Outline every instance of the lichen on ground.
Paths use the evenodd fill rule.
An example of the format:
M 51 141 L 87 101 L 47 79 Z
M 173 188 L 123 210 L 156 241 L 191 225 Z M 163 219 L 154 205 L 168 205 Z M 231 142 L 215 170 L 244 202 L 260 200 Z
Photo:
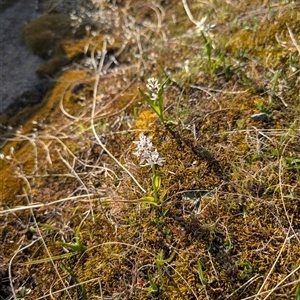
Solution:
M 119 15 L 119 24 L 110 35 L 71 41 L 67 39 L 61 42 L 66 56 L 77 57 L 73 64 L 56 76 L 54 85 L 43 102 L 16 133 L 3 141 L 0 179 L 3 183 L 1 194 L 1 289 L 5 298 L 13 295 L 29 299 L 155 299 L 293 299 L 299 298 L 300 246 L 299 236 L 300 222 L 299 103 L 298 56 L 300 36 L 297 30 L 299 5 L 282 1 L 274 5 L 265 1 L 245 1 L 234 6 L 233 1 L 202 3 L 191 1 L 186 8 L 194 18 L 188 17 L 181 1 L 146 1 L 133 0 L 126 3 L 119 1 L 107 1 L 104 6 Z M 161 180 L 158 203 L 153 203 L 152 168 L 140 166 L 134 151 L 141 132 L 149 138 L 166 163 L 156 168 Z M 147 92 L 146 84 L 149 77 L 156 77 L 162 84 L 168 76 L 169 82 L 163 91 L 165 126 L 146 102 L 139 90 Z M 193 24 L 207 16 L 201 31 Z M 253 118 L 258 114 L 264 115 L 262 121 Z

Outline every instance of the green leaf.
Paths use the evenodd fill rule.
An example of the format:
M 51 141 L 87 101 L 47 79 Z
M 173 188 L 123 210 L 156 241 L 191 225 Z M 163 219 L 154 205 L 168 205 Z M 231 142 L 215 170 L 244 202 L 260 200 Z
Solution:
M 162 122 L 163 122 L 163 108 L 162 97 L 160 96 L 159 98 L 159 95 L 156 101 L 153 100 L 140 89 L 139 90 L 139 91 L 144 99 L 154 111 L 159 117 Z M 159 93 L 159 94 L 161 93 L 162 95 L 161 87 Z M 158 102 L 159 105 L 155 104 Z
M 143 202 L 157 206 L 159 206 L 157 202 L 156 202 L 154 197 L 150 196 L 149 196 L 142 198 L 142 200 Z
M 149 104 L 149 101 L 152 101 L 150 97 L 144 93 L 140 88 L 139 90 L 140 94 L 141 94 L 145 101 L 147 101 Z
M 148 272 L 148 277 L 150 284 L 150 286 L 144 289 L 151 293 L 158 293 L 159 289 L 158 287 L 152 279 L 152 277 Z
M 40 228 L 44 228 L 51 231 L 59 231 L 60 229 L 56 227 L 46 224 L 42 223 L 37 223 L 37 224 Z
M 65 253 L 61 255 L 49 257 L 37 260 L 26 262 L 25 265 L 32 265 L 39 264 L 52 261 L 61 260 L 67 258 L 69 258 L 80 253 L 76 252 L 68 252 L 70 253 Z
M 58 244 L 71 250 L 75 252 L 80 253 L 84 252 L 86 249 L 86 248 L 82 243 L 80 239 L 80 231 L 81 227 L 80 225 L 76 228 L 75 235 L 75 243 L 72 243 L 58 242 Z
M 153 177 L 153 187 L 157 190 L 160 188 L 161 184 L 161 176 L 159 174 L 155 174 Z
M 68 273 L 71 277 L 73 281 L 77 286 L 76 287 L 78 290 L 83 300 L 88 300 L 87 295 L 85 290 L 77 279 L 77 278 L 72 270 L 68 268 L 65 264 L 62 263 L 60 267 Z
M 203 286 L 205 286 L 207 283 L 207 281 L 205 277 L 204 276 L 201 262 L 199 259 L 197 262 L 197 267 L 199 275 L 200 280 Z
M 70 250 L 71 250 L 78 253 L 84 252 L 86 249 L 86 247 L 79 241 L 75 242 L 77 243 L 69 243 L 61 242 L 57 242 L 59 245 L 69 249 Z
M 295 300 L 300 300 L 300 281 L 297 286 L 295 296 Z M 300 277 L 299 278 L 300 280 Z

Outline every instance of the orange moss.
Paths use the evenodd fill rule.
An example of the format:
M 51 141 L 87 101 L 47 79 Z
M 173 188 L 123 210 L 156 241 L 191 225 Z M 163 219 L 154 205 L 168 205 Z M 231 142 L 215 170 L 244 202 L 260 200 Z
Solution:
M 103 35 L 98 35 L 94 37 L 86 37 L 83 39 L 77 41 L 71 40 L 63 40 L 62 45 L 66 54 L 67 58 L 71 60 L 83 54 L 87 54 L 91 52 L 93 52 L 95 56 L 97 55 L 97 51 L 102 51 L 103 49 L 103 43 L 105 38 L 108 38 Z M 113 37 L 113 41 L 108 40 L 105 51 L 115 51 L 121 48 L 121 43 Z
M 157 115 L 152 111 L 148 110 L 144 111 L 142 111 L 138 116 L 135 122 L 135 123 L 134 127 L 138 129 L 147 129 L 151 128 L 151 126 L 156 119 L 157 119 Z

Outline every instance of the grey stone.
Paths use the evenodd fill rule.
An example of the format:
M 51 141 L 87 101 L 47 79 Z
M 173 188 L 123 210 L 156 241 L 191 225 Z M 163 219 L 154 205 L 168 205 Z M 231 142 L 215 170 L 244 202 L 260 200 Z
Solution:
M 255 114 L 251 115 L 251 118 L 255 121 L 260 121 L 264 122 L 268 121 L 268 117 L 266 113 L 257 113 L 259 114 Z

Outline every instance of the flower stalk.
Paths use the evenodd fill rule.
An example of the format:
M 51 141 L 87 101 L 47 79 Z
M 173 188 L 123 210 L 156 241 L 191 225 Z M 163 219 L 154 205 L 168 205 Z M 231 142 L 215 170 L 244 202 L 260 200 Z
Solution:
M 155 78 L 149 78 L 146 85 L 148 89 L 149 93 L 148 95 L 146 94 L 140 89 L 139 90 L 142 96 L 158 116 L 161 122 L 165 125 L 164 112 L 163 93 L 165 85 L 169 83 L 171 79 L 167 78 L 162 84 L 159 84 L 158 80 Z
M 153 203 L 158 204 L 159 202 L 159 196 L 158 192 L 160 188 L 161 184 L 161 177 L 156 168 L 157 165 L 162 166 L 162 165 L 165 161 L 165 159 L 160 156 L 157 150 L 153 145 L 150 138 L 147 138 L 143 133 L 139 135 L 140 140 L 133 143 L 137 144 L 137 146 L 136 150 L 133 154 L 140 158 L 140 166 L 144 167 L 145 166 L 151 166 L 152 173 Z M 150 197 L 146 197 L 147 201 L 149 201 Z

